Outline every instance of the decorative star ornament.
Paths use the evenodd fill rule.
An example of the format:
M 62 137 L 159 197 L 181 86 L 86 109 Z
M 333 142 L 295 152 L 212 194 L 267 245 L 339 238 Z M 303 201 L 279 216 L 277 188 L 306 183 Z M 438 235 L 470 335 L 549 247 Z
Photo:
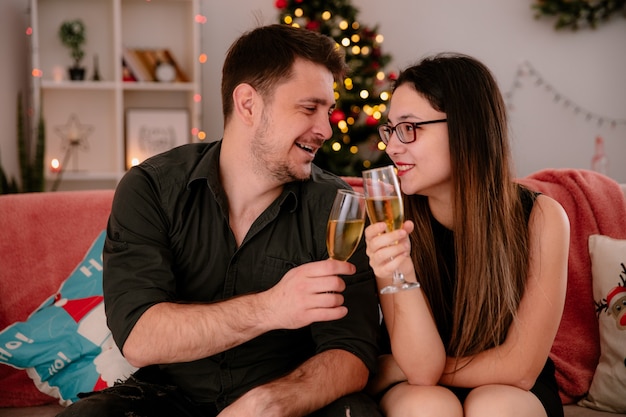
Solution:
M 55 126 L 54 130 L 62 139 L 62 149 L 75 148 L 79 148 L 85 151 L 89 150 L 89 144 L 87 138 L 93 131 L 93 126 L 81 124 L 76 114 L 71 114 L 64 126 Z

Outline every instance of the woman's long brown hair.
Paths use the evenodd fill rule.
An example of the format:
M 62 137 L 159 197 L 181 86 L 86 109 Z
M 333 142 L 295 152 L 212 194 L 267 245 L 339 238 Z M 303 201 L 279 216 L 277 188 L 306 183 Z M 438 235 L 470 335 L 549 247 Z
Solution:
M 447 114 L 451 163 L 456 280 L 452 304 L 452 322 L 444 323 L 449 313 L 445 311 L 445 295 L 442 288 L 427 199 L 418 195 L 405 196 L 405 216 L 415 222 L 416 227 L 411 236 L 413 261 L 439 327 L 451 329 L 450 341 L 447 350 L 448 355 L 457 358 L 468 357 L 502 343 L 515 316 L 525 285 L 528 267 L 528 241 L 527 220 L 520 199 L 518 186 L 513 182 L 505 106 L 497 85 L 488 68 L 473 58 L 457 54 L 446 54 L 428 58 L 402 72 L 395 85 L 409 84 L 437 110 Z

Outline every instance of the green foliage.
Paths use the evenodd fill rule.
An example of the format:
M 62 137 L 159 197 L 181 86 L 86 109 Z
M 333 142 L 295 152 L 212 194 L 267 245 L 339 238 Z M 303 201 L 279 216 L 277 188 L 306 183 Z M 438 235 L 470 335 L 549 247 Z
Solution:
M 626 18 L 626 0 L 602 0 L 598 1 L 584 0 L 537 0 L 532 6 L 537 12 L 536 17 L 548 16 L 551 17 L 556 16 L 555 29 L 571 28 L 572 30 L 576 30 L 583 26 L 587 26 L 595 29 L 599 23 L 608 21 L 612 14 L 621 12 L 622 16 Z
M 39 192 L 44 191 L 45 181 L 44 174 L 45 132 L 45 125 L 42 117 L 39 118 L 34 147 L 30 135 L 27 134 L 28 126 L 28 122 L 24 115 L 24 108 L 21 92 L 17 99 L 17 142 L 19 166 L 21 175 L 21 190 L 15 178 L 8 178 L 2 166 L 0 166 L 0 194 L 16 193 L 23 192 Z
M 77 20 L 64 21 L 60 26 L 58 34 L 62 43 L 70 49 L 72 58 L 74 59 L 75 67 L 79 66 L 80 62 L 84 56 L 84 51 L 82 47 L 86 40 L 85 30 L 85 26 L 81 19 L 75 19 Z
M 336 110 L 331 117 L 334 132 L 332 138 L 326 142 L 317 154 L 315 161 L 317 165 L 338 175 L 360 175 L 361 170 L 390 164 L 377 132 L 377 126 L 383 114 L 386 110 L 388 97 L 381 98 L 381 93 L 389 92 L 394 74 L 385 73 L 384 68 L 391 60 L 391 55 L 382 53 L 382 37 L 378 32 L 378 26 L 368 27 L 357 20 L 358 10 L 347 0 L 276 0 L 275 5 L 279 10 L 280 23 L 293 25 L 316 31 L 331 37 L 344 48 L 347 63 L 350 68 L 350 73 L 343 85 L 337 85 L 335 89 L 337 100 Z

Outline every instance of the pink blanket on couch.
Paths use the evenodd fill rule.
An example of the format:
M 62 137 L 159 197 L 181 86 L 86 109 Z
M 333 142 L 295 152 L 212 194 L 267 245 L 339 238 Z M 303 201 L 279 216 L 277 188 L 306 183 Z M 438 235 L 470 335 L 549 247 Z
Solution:
M 568 169 L 548 169 L 537 172 L 518 181 L 532 189 L 552 197 L 563 206 L 569 217 L 571 234 L 568 264 L 568 279 L 566 300 L 562 321 L 551 351 L 551 356 L 555 363 L 557 381 L 559 385 L 561 398 L 564 404 L 575 402 L 587 392 L 594 374 L 600 354 L 598 324 L 593 302 L 591 264 L 588 249 L 588 237 L 592 234 L 602 234 L 618 239 L 626 239 L 626 202 L 619 184 L 609 178 L 592 171 Z

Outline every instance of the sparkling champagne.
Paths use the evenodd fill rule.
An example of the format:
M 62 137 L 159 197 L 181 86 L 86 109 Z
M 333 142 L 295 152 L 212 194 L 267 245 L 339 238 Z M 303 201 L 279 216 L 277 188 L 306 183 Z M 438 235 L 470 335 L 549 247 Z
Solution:
M 328 220 L 326 240 L 329 256 L 334 259 L 343 261 L 347 261 L 354 252 L 360 241 L 365 223 L 363 219 L 347 220 L 348 221 Z
M 385 222 L 387 226 L 387 232 L 401 228 L 403 221 L 403 207 L 401 198 L 398 196 L 383 196 L 381 197 L 372 197 L 366 198 L 367 213 L 372 223 Z

